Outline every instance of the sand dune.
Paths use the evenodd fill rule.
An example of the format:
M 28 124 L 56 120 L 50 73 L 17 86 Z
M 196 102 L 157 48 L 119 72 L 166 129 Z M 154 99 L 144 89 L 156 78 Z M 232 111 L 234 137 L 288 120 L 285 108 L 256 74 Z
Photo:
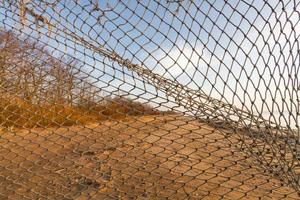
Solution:
M 229 143 L 220 132 L 205 124 L 200 123 L 185 117 L 171 116 L 144 116 L 142 117 L 132 117 L 124 121 L 105 121 L 84 126 L 74 126 L 57 128 L 24 130 L 20 129 L 5 129 L 1 130 L 0 145 L 0 199 L 53 199 L 168 199 L 285 199 L 299 199 L 293 189 L 283 185 L 276 179 L 267 174 L 261 172 L 251 165 L 251 160 Z

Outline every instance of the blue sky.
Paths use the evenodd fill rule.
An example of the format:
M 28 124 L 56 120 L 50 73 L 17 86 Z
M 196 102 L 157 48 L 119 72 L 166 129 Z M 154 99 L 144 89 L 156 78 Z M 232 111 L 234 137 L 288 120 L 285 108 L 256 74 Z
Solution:
M 168 78 L 175 79 L 188 87 L 205 92 L 207 94 L 242 108 L 244 106 L 255 113 L 264 113 L 265 117 L 282 124 L 300 124 L 299 115 L 299 101 L 299 61 L 300 9 L 299 0 L 288 1 L 236 0 L 197 0 L 191 1 L 185 0 L 178 9 L 177 3 L 168 3 L 164 1 L 144 0 L 140 1 L 128 0 L 99 1 L 100 11 L 95 11 L 89 0 L 74 1 L 66 0 L 57 5 L 54 9 L 50 7 L 40 7 L 48 12 L 44 15 L 54 26 L 51 35 L 43 36 L 36 34 L 36 28 L 34 24 L 26 22 L 31 28 L 24 29 L 18 22 L 17 10 L 6 13 L 0 5 L 0 27 L 11 27 L 22 30 L 24 35 L 29 34 L 46 42 L 55 54 L 60 51 L 76 57 L 81 61 L 82 67 L 87 73 L 92 75 L 94 83 L 108 91 L 122 90 L 140 98 L 149 99 L 152 103 L 156 102 L 168 107 L 176 105 L 166 101 L 165 95 L 143 81 L 136 75 L 103 57 L 95 52 L 75 43 L 70 36 L 62 34 L 62 30 L 73 32 L 96 46 L 102 46 L 128 59 Z M 42 10 L 35 5 L 40 1 L 32 1 L 28 6 L 32 8 L 39 14 Z M 42 27 L 38 30 L 47 34 L 47 27 Z

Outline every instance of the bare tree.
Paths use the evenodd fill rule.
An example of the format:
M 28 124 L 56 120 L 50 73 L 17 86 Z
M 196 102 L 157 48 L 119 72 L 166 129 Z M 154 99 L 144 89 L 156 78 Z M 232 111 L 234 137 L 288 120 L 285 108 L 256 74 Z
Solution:
M 93 101 L 93 86 L 89 83 L 87 79 L 82 76 L 82 71 L 78 69 L 78 65 L 73 58 L 65 57 L 55 58 L 46 50 L 44 46 L 32 41 L 18 39 L 12 32 L 0 31 L 0 91 L 6 93 L 10 92 L 30 103 L 38 104 L 42 103 L 59 104 L 66 104 L 71 105 L 76 101 L 80 101 L 76 97 L 82 98 L 81 102 L 83 103 L 84 99 L 87 101 Z

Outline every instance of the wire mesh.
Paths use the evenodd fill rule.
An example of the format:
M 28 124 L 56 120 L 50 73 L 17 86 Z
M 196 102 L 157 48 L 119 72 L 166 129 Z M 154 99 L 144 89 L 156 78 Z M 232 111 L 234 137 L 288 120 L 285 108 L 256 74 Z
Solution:
M 300 2 L 296 0 L 277 1 L 211 0 L 152 1 L 118 0 L 103 1 L 89 0 L 1 0 L 0 5 L 0 176 L 0 198 L 7 199 L 299 199 L 300 187 L 300 97 L 300 61 L 299 40 Z

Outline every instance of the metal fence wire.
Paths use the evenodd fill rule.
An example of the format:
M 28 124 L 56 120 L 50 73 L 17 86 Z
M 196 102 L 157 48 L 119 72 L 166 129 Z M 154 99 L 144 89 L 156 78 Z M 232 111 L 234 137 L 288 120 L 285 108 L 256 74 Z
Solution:
M 0 5 L 0 199 L 207 199 L 300 199 L 300 186 L 300 0 L 185 0 L 179 1 L 152 0 L 1 0 Z

